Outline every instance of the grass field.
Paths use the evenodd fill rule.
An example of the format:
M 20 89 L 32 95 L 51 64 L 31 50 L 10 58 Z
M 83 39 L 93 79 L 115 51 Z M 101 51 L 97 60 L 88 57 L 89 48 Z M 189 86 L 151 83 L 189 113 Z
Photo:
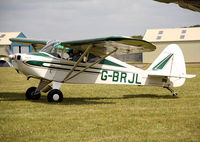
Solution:
M 25 100 L 24 92 L 31 86 L 37 86 L 39 80 L 31 79 L 27 82 L 25 76 L 17 74 L 13 68 L 0 68 L 0 141 L 4 142 L 9 141 L 44 141 L 53 142 L 57 141 L 61 142 L 68 141 L 108 142 L 159 141 L 200 141 L 200 65 L 187 65 L 187 73 L 197 75 L 197 77 L 192 79 L 188 79 L 184 86 L 174 89 L 180 95 L 173 97 L 169 91 L 165 89 L 156 87 L 143 87 L 120 85 L 84 85 L 64 84 L 61 89 L 64 95 L 64 99 L 62 103 L 48 103 L 46 99 L 46 94 L 42 94 L 41 100 L 35 101 L 31 101 Z

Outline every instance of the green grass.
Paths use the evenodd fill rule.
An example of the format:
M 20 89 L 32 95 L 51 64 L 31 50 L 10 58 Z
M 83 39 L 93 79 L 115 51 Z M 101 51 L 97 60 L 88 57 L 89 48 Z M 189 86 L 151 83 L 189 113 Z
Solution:
M 24 92 L 31 86 L 37 86 L 39 81 L 34 79 L 26 80 L 25 76 L 17 74 L 15 70 L 11 68 L 0 68 L 0 141 L 4 142 L 9 141 L 54 141 L 66 141 L 108 142 L 145 141 L 200 141 L 200 65 L 187 65 L 187 73 L 198 75 L 192 79 L 188 79 L 183 87 L 173 88 L 179 93 L 178 97 L 173 97 L 168 90 L 156 87 L 143 87 L 120 85 L 84 85 L 64 84 L 61 89 L 64 95 L 64 99 L 62 103 L 48 103 L 46 99 L 46 94 L 42 94 L 41 100 L 35 101 L 31 101 L 25 100 Z

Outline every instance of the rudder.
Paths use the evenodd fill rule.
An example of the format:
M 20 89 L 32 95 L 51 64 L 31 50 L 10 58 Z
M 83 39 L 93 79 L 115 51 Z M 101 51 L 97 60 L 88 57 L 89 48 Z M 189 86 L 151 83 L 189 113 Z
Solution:
M 168 77 L 171 83 L 170 84 L 171 87 L 177 87 L 183 85 L 185 81 L 185 78 L 187 78 L 186 71 L 185 62 L 183 54 L 179 46 L 175 44 L 171 44 L 167 46 L 163 51 L 156 59 L 147 70 L 148 74 L 148 75 L 155 76 L 161 76 Z

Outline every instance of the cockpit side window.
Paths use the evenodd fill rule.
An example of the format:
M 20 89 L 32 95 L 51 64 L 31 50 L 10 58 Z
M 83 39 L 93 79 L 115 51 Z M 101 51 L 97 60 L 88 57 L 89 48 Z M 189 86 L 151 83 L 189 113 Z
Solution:
M 51 41 L 49 42 L 48 42 L 46 46 L 39 51 L 41 52 L 45 52 L 52 55 L 57 58 L 60 58 L 73 61 L 76 62 L 77 62 L 79 58 L 80 58 L 83 53 L 84 52 L 76 49 L 72 49 L 65 47 L 59 44 L 61 43 L 57 41 Z M 87 62 L 90 63 L 96 62 L 100 57 L 94 55 L 90 53 L 89 53 L 83 58 L 82 62 L 85 63 Z
M 81 57 L 83 53 L 84 52 L 76 49 L 70 49 L 68 52 L 69 56 L 69 60 L 76 62 L 77 62 L 80 57 Z M 89 53 L 87 54 L 86 54 L 83 58 L 81 62 L 84 63 L 89 62 L 87 63 L 92 63 L 97 61 L 97 60 L 101 58 L 98 56 L 96 56 L 90 53 Z
M 96 56 L 90 53 L 88 57 L 87 62 L 91 63 L 95 62 L 99 59 L 101 58 L 98 56 Z
M 76 62 L 77 62 L 82 55 L 83 53 L 84 52 L 76 49 L 70 49 L 67 51 L 68 57 L 69 55 L 68 60 L 70 60 Z M 101 58 L 98 56 L 93 55 L 92 53 L 87 53 L 89 54 L 86 54 L 83 58 L 81 62 L 84 63 L 89 62 L 87 63 L 92 63 L 97 61 L 97 60 Z

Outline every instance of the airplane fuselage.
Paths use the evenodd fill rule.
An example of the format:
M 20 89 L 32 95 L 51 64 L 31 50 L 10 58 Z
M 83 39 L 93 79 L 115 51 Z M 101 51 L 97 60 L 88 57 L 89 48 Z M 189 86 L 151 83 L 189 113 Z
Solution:
M 13 62 L 13 66 L 20 72 L 27 76 L 27 77 L 31 77 L 40 79 L 44 79 L 52 81 L 67 83 L 88 84 L 115 84 L 136 85 L 140 85 L 163 86 L 162 78 L 158 78 L 150 79 L 145 71 L 135 67 L 127 64 L 115 58 L 108 56 L 104 61 L 94 65 L 75 77 L 68 80 L 64 80 L 64 78 L 70 71 L 74 67 L 75 62 L 59 58 L 55 58 L 55 57 L 49 54 L 45 53 L 32 53 L 30 54 L 16 54 L 15 57 L 16 58 Z M 74 71 L 73 70 L 72 76 L 82 70 L 91 63 L 80 63 Z

